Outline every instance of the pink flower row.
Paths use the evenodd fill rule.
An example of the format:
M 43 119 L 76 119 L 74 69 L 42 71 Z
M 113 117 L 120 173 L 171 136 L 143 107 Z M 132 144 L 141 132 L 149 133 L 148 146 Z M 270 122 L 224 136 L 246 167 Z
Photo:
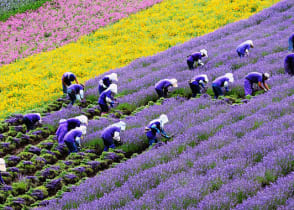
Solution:
M 162 0 L 90 0 L 54 0 L 43 5 L 42 7 L 35 11 L 18 14 L 10 18 L 5 22 L 0 22 L 0 65 L 11 63 L 17 59 L 23 58 L 36 53 L 50 50 L 76 40 L 81 36 L 92 32 L 103 26 L 116 21 L 140 10 L 146 8 L 162 1 Z

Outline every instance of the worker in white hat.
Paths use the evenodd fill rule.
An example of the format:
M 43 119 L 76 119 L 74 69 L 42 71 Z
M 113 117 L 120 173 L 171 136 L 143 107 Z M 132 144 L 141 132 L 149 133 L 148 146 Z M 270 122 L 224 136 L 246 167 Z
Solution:
M 169 121 L 167 115 L 163 114 L 158 117 L 160 118 L 151 121 L 145 128 L 145 132 L 149 142 L 149 146 L 150 146 L 154 143 L 157 143 L 158 141 L 156 137 L 156 134 L 159 133 L 164 137 L 168 139 L 171 138 L 171 137 L 166 134 L 164 130 L 164 125 Z
M 115 80 L 117 83 L 118 79 L 117 75 L 116 73 L 112 73 L 112 74 L 107 75 L 102 78 L 99 82 L 99 84 L 98 89 L 100 95 L 104 90 L 106 90 Z
M 222 88 L 224 87 L 227 93 L 229 90 L 229 82 L 232 83 L 234 82 L 234 78 L 232 73 L 226 73 L 225 75 L 218 77 L 212 82 L 212 88 L 215 96 L 214 97 L 216 100 L 219 96 L 223 96 L 224 94 Z
M 249 56 L 249 50 L 250 48 L 254 48 L 253 42 L 252 40 L 248 40 L 244 42 L 239 45 L 236 50 L 238 55 L 239 55 L 240 58 L 247 56 Z
M 168 89 L 170 87 L 176 87 L 174 88 L 178 87 L 177 80 L 173 78 L 174 79 L 165 79 L 161 80 L 155 84 L 155 89 L 159 97 L 167 97 Z
M 270 89 L 269 88 L 265 81 L 269 79 L 270 76 L 269 73 L 268 73 L 251 72 L 245 77 L 244 86 L 245 96 L 250 95 L 252 95 L 253 91 L 253 85 L 254 83 L 258 84 L 259 87 L 266 92 Z
M 197 64 L 203 66 L 204 64 L 201 59 L 204 57 L 208 57 L 207 50 L 205 49 L 201 49 L 200 52 L 195 52 L 188 56 L 187 57 L 187 64 L 190 70 L 193 70 L 196 64 L 195 63 L 195 62 L 199 63 Z

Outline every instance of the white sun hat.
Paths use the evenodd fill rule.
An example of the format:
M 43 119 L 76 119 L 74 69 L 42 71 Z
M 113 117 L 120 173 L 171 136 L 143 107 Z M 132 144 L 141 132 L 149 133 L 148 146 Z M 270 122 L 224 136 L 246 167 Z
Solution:
M 169 121 L 167 115 L 163 114 L 161 115 L 160 115 L 159 119 L 160 123 L 162 126 L 163 128 L 164 124 L 165 124 Z
M 6 170 L 5 160 L 2 158 L 0 158 L 0 171 L 5 172 Z
M 229 82 L 233 83 L 234 82 L 234 78 L 232 73 L 226 73 L 225 76 L 229 78 Z
M 171 79 L 169 80 L 173 86 L 174 87 L 178 87 L 177 80 L 178 79 Z
M 208 54 L 206 49 L 201 49 L 200 52 L 202 54 L 206 57 L 208 57 Z
M 126 123 L 124 121 L 120 121 L 117 123 L 113 124 L 113 126 L 116 126 L 119 127 L 123 132 L 126 128 Z
M 84 115 L 81 115 L 74 118 L 77 119 L 83 124 L 89 125 L 88 124 L 88 117 Z
M 113 73 L 109 75 L 108 74 L 108 78 L 113 81 L 117 81 L 116 82 L 118 81 L 117 73 Z
M 111 84 L 107 90 L 105 91 L 110 90 L 112 93 L 117 94 L 117 85 L 115 84 Z

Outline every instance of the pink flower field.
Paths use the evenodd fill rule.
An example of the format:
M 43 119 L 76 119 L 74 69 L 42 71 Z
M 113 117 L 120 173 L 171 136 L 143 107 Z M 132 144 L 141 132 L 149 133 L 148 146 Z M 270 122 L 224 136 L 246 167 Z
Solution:
M 116 21 L 140 10 L 151 6 L 162 1 L 163 0 L 109 0 L 105 1 L 101 0 L 70 0 L 56 0 L 51 2 L 47 2 L 44 6 L 35 11 L 16 15 L 10 18 L 5 22 L 0 22 L 0 29 L 1 33 L 0 40 L 0 66 L 4 64 L 8 64 L 14 61 L 28 56 L 37 53 L 50 50 L 76 40 L 81 36 L 92 32 L 103 26 Z

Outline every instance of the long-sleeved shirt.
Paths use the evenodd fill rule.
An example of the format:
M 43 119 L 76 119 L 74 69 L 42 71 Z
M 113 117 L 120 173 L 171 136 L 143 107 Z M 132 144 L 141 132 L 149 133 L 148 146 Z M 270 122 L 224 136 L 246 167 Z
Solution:
M 191 62 L 192 62 L 196 61 L 201 60 L 202 56 L 200 52 L 195 52 L 197 53 L 194 53 L 187 57 L 189 58 L 187 60 Z
M 107 103 L 106 99 L 108 98 L 112 100 L 114 100 L 113 95 L 112 97 L 112 93 L 109 89 L 108 91 L 104 90 L 106 91 L 102 92 L 98 100 L 98 104 L 107 105 Z
M 172 84 L 169 80 L 165 79 L 164 79 L 162 80 L 161 80 L 155 84 L 155 89 L 162 90 L 167 88 L 171 86 L 172 86 Z
M 77 78 L 76 77 L 73 73 L 69 72 L 67 72 L 63 74 L 62 78 L 65 84 L 70 85 L 72 81 L 73 81 Z
M 252 83 L 254 83 L 263 82 L 263 78 L 262 73 L 254 72 L 252 72 L 250 73 L 244 78 L 250 81 Z
M 80 137 L 82 136 L 82 132 L 79 130 L 74 130 L 76 129 L 69 131 L 64 137 L 64 141 L 67 142 L 74 143 L 76 138 L 76 137 Z

